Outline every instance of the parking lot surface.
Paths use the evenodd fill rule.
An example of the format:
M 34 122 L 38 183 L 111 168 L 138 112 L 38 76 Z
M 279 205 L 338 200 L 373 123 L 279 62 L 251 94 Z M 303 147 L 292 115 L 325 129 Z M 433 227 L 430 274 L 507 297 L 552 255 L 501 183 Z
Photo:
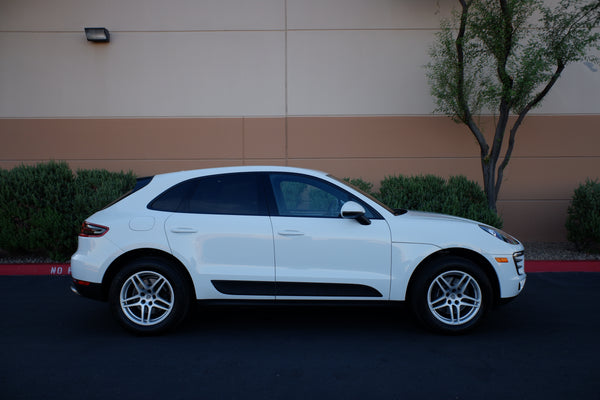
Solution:
M 325 307 L 199 307 L 179 330 L 165 336 L 140 338 L 124 332 L 112 318 L 106 304 L 78 297 L 69 291 L 69 278 L 65 276 L 0 276 L 0 297 L 3 305 L 0 323 L 0 399 L 105 399 L 109 398 L 158 399 L 529 399 L 600 399 L 600 370 L 597 366 L 600 355 L 600 273 L 530 273 L 524 293 L 513 302 L 494 310 L 477 330 L 468 335 L 452 337 L 429 334 L 416 325 L 405 308 Z

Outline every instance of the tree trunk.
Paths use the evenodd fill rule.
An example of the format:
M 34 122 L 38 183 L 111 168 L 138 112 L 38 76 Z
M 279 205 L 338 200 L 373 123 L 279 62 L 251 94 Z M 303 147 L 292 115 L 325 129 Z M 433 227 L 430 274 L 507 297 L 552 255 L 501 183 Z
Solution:
M 482 164 L 482 168 L 484 184 L 484 189 L 488 202 L 488 206 L 492 211 L 497 212 L 496 202 L 497 198 L 496 181 L 495 175 L 496 165 L 497 161 L 487 158 L 481 160 Z

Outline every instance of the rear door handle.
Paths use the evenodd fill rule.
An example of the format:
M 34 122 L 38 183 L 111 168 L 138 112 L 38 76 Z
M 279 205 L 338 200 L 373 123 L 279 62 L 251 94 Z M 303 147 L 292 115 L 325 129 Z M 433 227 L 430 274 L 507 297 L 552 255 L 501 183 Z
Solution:
M 186 234 L 197 233 L 198 231 L 198 230 L 193 228 L 187 227 L 176 227 L 171 229 L 171 232 L 176 233 L 181 233 Z
M 281 230 L 283 231 L 278 231 L 278 234 L 282 236 L 303 236 L 304 234 L 303 232 L 296 230 Z

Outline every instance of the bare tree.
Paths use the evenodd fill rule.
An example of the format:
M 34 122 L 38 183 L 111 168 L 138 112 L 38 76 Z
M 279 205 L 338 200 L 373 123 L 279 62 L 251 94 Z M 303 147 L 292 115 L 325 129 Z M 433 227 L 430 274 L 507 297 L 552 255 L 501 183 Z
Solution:
M 443 20 L 435 41 L 430 50 L 431 61 L 426 66 L 432 95 L 436 98 L 437 111 L 447 115 L 457 122 L 465 124 L 476 140 L 479 146 L 484 185 L 489 207 L 495 211 L 505 169 L 511 158 L 517 132 L 528 112 L 539 105 L 554 85 L 567 65 L 576 62 L 589 62 L 598 63 L 599 59 L 594 53 L 600 49 L 600 0 L 563 0 L 552 10 L 539 0 L 459 0 L 460 7 L 449 20 Z M 477 115 L 493 113 L 495 124 L 493 141 L 488 144 Z

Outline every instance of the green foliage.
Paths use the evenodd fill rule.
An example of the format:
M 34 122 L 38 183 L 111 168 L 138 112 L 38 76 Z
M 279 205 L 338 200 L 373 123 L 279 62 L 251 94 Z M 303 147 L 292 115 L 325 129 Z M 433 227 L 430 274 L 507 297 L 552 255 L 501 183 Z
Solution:
M 370 195 L 374 195 L 373 188 L 373 184 L 362 179 L 358 178 L 344 178 L 343 180 L 347 183 L 356 188 Z
M 133 188 L 136 181 L 136 177 L 132 172 L 126 173 L 115 173 L 104 170 L 78 170 L 76 176 L 73 203 L 73 212 L 76 217 L 75 220 L 78 229 L 82 222 L 86 218 L 96 211 L 101 209 Z
M 600 182 L 596 181 L 587 180 L 585 184 L 580 185 L 574 192 L 571 203 L 568 209 L 568 214 L 566 224 L 568 240 L 574 243 L 579 250 L 586 251 L 592 253 L 600 253 Z
M 455 12 L 452 19 L 442 21 L 440 30 L 436 35 L 436 41 L 430 49 L 431 60 L 426 66 L 432 94 L 436 98 L 437 110 L 465 123 L 466 110 L 473 116 L 481 111 L 492 112 L 500 109 L 502 102 L 517 114 L 541 105 L 541 99 L 537 98 L 559 69 L 556 79 L 567 64 L 584 61 L 599 62 L 598 58 L 592 54 L 600 48 L 600 33 L 596 30 L 600 22 L 600 3 L 596 0 L 561 0 L 554 10 L 538 0 L 514 0 L 506 2 L 505 9 L 498 0 L 473 0 L 460 12 Z M 461 21 L 464 27 L 464 35 L 459 36 Z M 458 53 L 457 42 L 461 44 L 462 56 Z
M 337 201 L 335 197 L 325 191 L 302 182 L 283 181 L 281 185 L 282 194 L 286 209 L 298 211 L 303 210 L 315 212 L 322 212 L 324 216 L 329 212 L 333 213 L 336 209 Z
M 50 162 L 36 166 L 19 166 L 10 171 L 3 171 L 0 191 L 0 248 L 12 252 L 21 253 L 25 252 L 42 254 L 49 250 L 52 256 L 65 252 L 68 247 L 65 243 L 70 242 L 72 231 L 65 227 L 70 227 L 69 204 L 73 196 L 73 189 L 74 177 L 67 164 L 63 163 Z
M 505 170 L 513 152 L 516 134 L 529 111 L 539 106 L 555 84 L 568 64 L 584 62 L 600 63 L 597 53 L 600 49 L 600 0 L 560 0 L 554 8 L 549 8 L 543 0 L 467 0 L 460 2 L 460 6 L 451 19 L 443 20 L 435 41 L 430 50 L 431 61 L 426 65 L 426 72 L 432 94 L 436 103 L 436 111 L 449 116 L 456 122 L 464 123 L 476 140 L 479 146 L 485 190 L 490 208 L 495 209 Z M 489 144 L 478 117 L 483 114 L 493 114 L 495 119 L 494 139 Z M 513 121 L 508 120 L 511 113 L 517 116 Z
M 502 227 L 502 219 L 487 207 L 487 198 L 477 183 L 470 181 L 465 176 L 457 176 L 446 179 L 432 175 L 408 177 L 400 175 L 392 177 L 386 177 L 381 183 L 380 193 L 376 197 L 391 208 L 401 208 L 447 214 L 475 220 L 500 228 Z
M 0 169 L 0 248 L 13 254 L 37 254 L 57 260 L 67 260 L 76 249 L 79 228 L 84 219 L 134 186 L 136 177 L 132 174 L 112 173 L 105 171 L 80 171 L 75 175 L 65 162 L 51 162 L 30 166 L 23 165 L 8 171 Z

